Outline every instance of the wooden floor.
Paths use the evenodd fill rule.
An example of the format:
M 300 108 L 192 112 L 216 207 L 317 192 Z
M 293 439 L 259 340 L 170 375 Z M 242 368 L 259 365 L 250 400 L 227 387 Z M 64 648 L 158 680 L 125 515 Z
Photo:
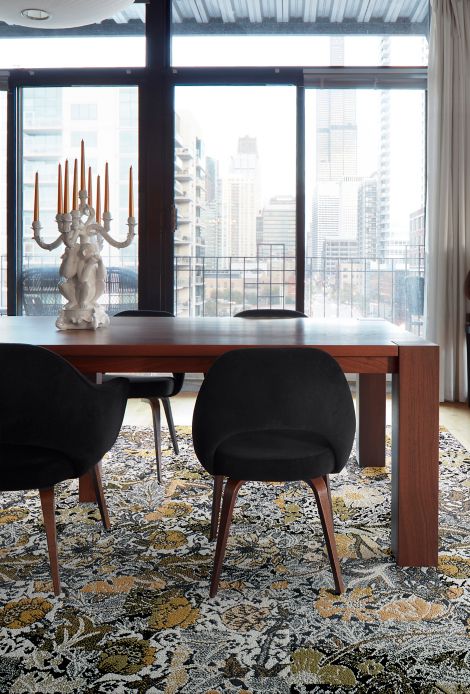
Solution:
M 470 451 L 470 409 L 466 403 L 445 403 L 440 406 L 440 424 L 448 429 L 466 448 Z M 190 392 L 183 392 L 171 399 L 174 420 L 176 425 L 191 426 L 192 416 L 196 393 Z M 127 407 L 124 423 L 130 425 L 152 427 L 151 412 L 149 405 L 143 401 L 137 400 L 130 400 Z M 391 424 L 391 403 L 388 397 L 387 408 L 387 423 Z M 166 423 L 162 414 L 163 427 L 165 427 Z

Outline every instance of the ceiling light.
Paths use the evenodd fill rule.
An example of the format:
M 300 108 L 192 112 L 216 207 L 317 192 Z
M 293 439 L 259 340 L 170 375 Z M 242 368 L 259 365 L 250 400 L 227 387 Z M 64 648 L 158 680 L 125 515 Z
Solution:
M 88 25 L 101 22 L 130 6 L 134 0 L 35 0 L 39 6 L 33 7 L 28 7 L 28 0 L 9 0 L 1 5 L 0 19 L 8 24 L 20 25 L 32 28 L 62 29 Z
M 21 11 L 21 15 L 26 18 L 32 20 L 39 21 L 48 20 L 50 17 L 49 13 L 43 10 L 37 9 L 25 9 Z

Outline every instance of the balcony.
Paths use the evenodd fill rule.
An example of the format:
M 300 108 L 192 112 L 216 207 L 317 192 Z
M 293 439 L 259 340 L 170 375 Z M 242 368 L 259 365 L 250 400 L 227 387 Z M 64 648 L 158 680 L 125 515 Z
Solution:
M 306 257 L 305 311 L 310 317 L 342 318 L 357 317 L 386 319 L 418 335 L 422 334 L 424 294 L 424 246 L 408 246 L 400 258 L 328 258 Z M 174 257 L 175 280 L 175 315 L 228 316 L 247 308 L 295 308 L 295 257 L 262 255 L 251 257 L 208 257 L 191 255 L 186 252 Z M 0 256 L 0 269 L 1 313 L 6 313 L 6 256 Z M 50 257 L 42 259 L 32 255 L 24 258 L 24 269 L 52 266 Z M 47 297 L 39 297 L 43 302 L 52 301 L 50 294 L 54 294 L 53 304 L 62 302 L 54 285 L 53 289 L 47 289 Z M 121 265 L 136 278 L 137 274 L 135 266 L 121 259 Z M 184 245 L 189 250 L 191 241 L 187 239 L 174 239 L 181 252 Z M 114 309 L 125 300 L 121 297 L 114 296 L 107 299 Z M 126 298 L 125 303 L 137 302 L 135 278 L 131 299 Z M 119 266 L 120 260 L 113 258 L 112 265 Z

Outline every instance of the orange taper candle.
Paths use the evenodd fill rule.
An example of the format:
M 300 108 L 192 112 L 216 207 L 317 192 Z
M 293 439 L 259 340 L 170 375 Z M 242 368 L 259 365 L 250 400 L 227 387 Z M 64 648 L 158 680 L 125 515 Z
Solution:
M 90 166 L 88 169 L 88 197 L 87 202 L 89 207 L 92 207 L 93 202 L 92 195 L 92 170 Z
M 38 173 L 37 171 L 35 175 L 34 198 L 34 199 L 33 221 L 38 221 L 39 219 L 39 184 Z
M 73 186 L 72 199 L 72 210 L 78 209 L 79 208 L 78 201 L 78 188 L 77 171 L 78 163 L 76 158 L 74 161 Z
M 134 209 L 133 188 L 133 171 L 132 166 L 130 166 L 129 173 L 129 217 L 133 217 L 134 215 Z
M 101 218 L 101 211 L 100 190 L 100 177 L 98 174 L 97 178 L 96 187 L 96 222 L 100 224 Z
M 84 190 L 85 188 L 85 156 L 84 141 L 82 138 L 81 143 L 81 173 L 80 186 L 80 190 Z
M 106 161 L 105 168 L 105 180 L 104 201 L 104 212 L 109 212 L 109 173 L 108 164 Z
M 63 210 L 63 203 L 62 180 L 62 172 L 61 165 L 59 162 L 58 169 L 58 189 L 57 210 L 57 214 L 61 214 Z
M 65 161 L 64 180 L 64 194 L 63 213 L 69 213 L 69 177 L 68 164 L 68 160 Z

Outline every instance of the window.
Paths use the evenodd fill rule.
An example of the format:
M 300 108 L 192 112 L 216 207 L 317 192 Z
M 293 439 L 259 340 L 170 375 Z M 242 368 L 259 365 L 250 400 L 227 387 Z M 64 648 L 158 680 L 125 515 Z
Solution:
M 97 112 L 98 108 L 97 104 L 91 104 L 82 103 L 78 104 L 71 104 L 71 116 L 72 120 L 97 120 Z
M 123 240 L 127 233 L 129 190 L 129 165 L 133 166 L 135 214 L 138 218 L 138 133 L 138 94 L 137 87 L 100 87 L 26 88 L 22 90 L 24 108 L 36 114 L 35 118 L 24 118 L 23 149 L 23 309 L 28 314 L 57 314 L 61 304 L 61 298 L 56 288 L 63 245 L 50 252 L 39 247 L 32 238 L 31 229 L 33 212 L 34 176 L 38 171 L 40 184 L 39 191 L 41 233 L 43 240 L 49 243 L 58 237 L 57 218 L 57 188 L 58 164 L 69 160 L 69 190 L 71 194 L 73 163 L 75 158 L 80 162 L 80 145 L 82 138 L 85 143 L 86 167 L 92 166 L 93 203 L 96 208 L 96 175 L 101 176 L 101 210 L 103 210 L 104 172 L 105 162 L 109 162 L 110 182 L 110 210 L 112 214 L 111 231 L 113 238 Z M 135 240 L 128 248 L 116 249 L 104 242 L 101 254 L 112 281 L 112 289 L 101 298 L 110 313 L 137 306 L 137 244 Z M 135 100 L 131 111 L 137 115 L 133 124 L 129 117 L 121 119 L 121 89 L 125 90 L 127 100 Z M 77 120 L 94 118 L 94 130 L 77 130 Z M 38 286 L 31 284 L 33 276 L 43 278 Z M 54 123 L 53 127 L 48 127 L 47 122 Z M 126 146 L 121 148 L 123 138 Z
M 229 315 L 246 308 L 295 308 L 295 243 L 296 215 L 295 180 L 295 87 L 233 87 L 178 87 L 176 91 L 175 194 L 179 222 L 175 235 L 175 302 L 177 315 Z
M 381 317 L 419 332 L 422 322 L 423 307 L 416 295 L 424 278 L 425 102 L 423 90 L 311 89 L 306 94 L 307 141 L 306 146 L 306 310 L 309 315 L 332 317 Z

